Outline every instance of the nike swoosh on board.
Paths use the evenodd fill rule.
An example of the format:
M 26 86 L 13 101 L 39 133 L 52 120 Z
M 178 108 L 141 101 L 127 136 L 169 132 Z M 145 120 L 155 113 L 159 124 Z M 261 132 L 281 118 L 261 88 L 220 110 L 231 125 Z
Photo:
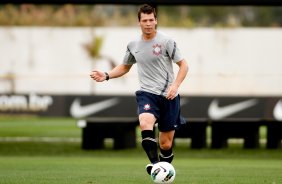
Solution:
M 113 98 L 99 102 L 94 103 L 82 106 L 81 107 L 81 102 L 79 98 L 76 98 L 71 105 L 70 109 L 70 113 L 72 117 L 77 118 L 81 118 L 89 116 L 89 115 L 97 113 L 101 111 L 109 108 L 119 103 L 119 99 L 117 98 Z
M 216 99 L 212 101 L 208 109 L 208 114 L 211 119 L 216 120 L 222 119 L 229 116 L 234 114 L 243 110 L 251 107 L 257 104 L 258 100 L 256 99 L 252 99 L 240 102 L 234 104 L 226 105 L 228 106 L 219 107 L 219 101 Z
M 276 120 L 281 121 L 282 121 L 282 100 L 279 100 L 275 106 L 273 111 L 273 115 Z

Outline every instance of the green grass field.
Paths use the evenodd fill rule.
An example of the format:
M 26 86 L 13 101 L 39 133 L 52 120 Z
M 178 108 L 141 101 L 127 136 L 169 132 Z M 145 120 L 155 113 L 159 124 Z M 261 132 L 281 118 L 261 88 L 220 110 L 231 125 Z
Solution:
M 72 119 L 60 118 L 13 117 L 0 117 L 0 184 L 82 184 L 139 184 L 152 183 L 149 176 L 145 173 L 145 166 L 148 161 L 139 143 L 137 148 L 124 150 L 112 150 L 112 142 L 108 139 L 106 149 L 101 150 L 89 151 L 82 150 L 80 141 L 81 131 L 76 125 L 76 121 Z M 189 142 L 184 139 L 176 142 L 175 151 L 175 159 L 173 163 L 177 174 L 174 184 L 282 184 L 282 149 L 272 150 L 266 150 L 263 145 L 262 148 L 253 150 L 244 150 L 240 143 L 232 144 L 229 148 L 225 149 L 213 150 L 208 148 L 197 150 L 193 150 L 189 148 Z

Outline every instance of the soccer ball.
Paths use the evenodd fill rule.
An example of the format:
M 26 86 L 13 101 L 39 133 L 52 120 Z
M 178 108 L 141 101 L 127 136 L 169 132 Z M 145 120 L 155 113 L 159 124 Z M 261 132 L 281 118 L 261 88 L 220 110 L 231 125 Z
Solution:
M 172 183 L 174 181 L 176 173 L 174 168 L 173 165 L 167 162 L 159 162 L 155 164 L 154 164 L 151 171 L 151 177 L 154 182 L 159 184 L 168 183 Z

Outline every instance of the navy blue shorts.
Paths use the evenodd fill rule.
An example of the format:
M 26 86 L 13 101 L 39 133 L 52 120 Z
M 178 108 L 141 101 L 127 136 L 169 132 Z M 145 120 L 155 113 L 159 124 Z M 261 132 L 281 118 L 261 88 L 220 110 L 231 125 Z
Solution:
M 185 119 L 180 116 L 180 95 L 176 96 L 173 100 L 169 100 L 164 97 L 160 95 L 156 95 L 148 92 L 142 91 L 138 90 L 140 91 L 136 91 L 136 98 L 138 106 L 138 113 L 139 115 L 143 113 L 149 113 L 153 114 L 156 118 L 157 119 L 156 123 L 158 123 L 158 128 L 160 132 L 164 132 L 179 129 L 180 125 L 185 123 Z

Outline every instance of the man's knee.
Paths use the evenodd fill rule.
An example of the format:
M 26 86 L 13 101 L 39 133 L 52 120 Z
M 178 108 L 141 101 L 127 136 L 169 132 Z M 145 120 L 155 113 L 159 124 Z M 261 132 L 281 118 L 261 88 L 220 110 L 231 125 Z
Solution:
M 149 113 L 143 113 L 139 115 L 139 119 L 140 125 L 141 130 L 153 130 L 153 129 L 156 119 L 154 115 Z
M 160 142 L 159 145 L 160 143 L 160 148 L 164 150 L 168 150 L 172 148 L 172 141 L 167 140 L 165 141 L 160 141 Z

